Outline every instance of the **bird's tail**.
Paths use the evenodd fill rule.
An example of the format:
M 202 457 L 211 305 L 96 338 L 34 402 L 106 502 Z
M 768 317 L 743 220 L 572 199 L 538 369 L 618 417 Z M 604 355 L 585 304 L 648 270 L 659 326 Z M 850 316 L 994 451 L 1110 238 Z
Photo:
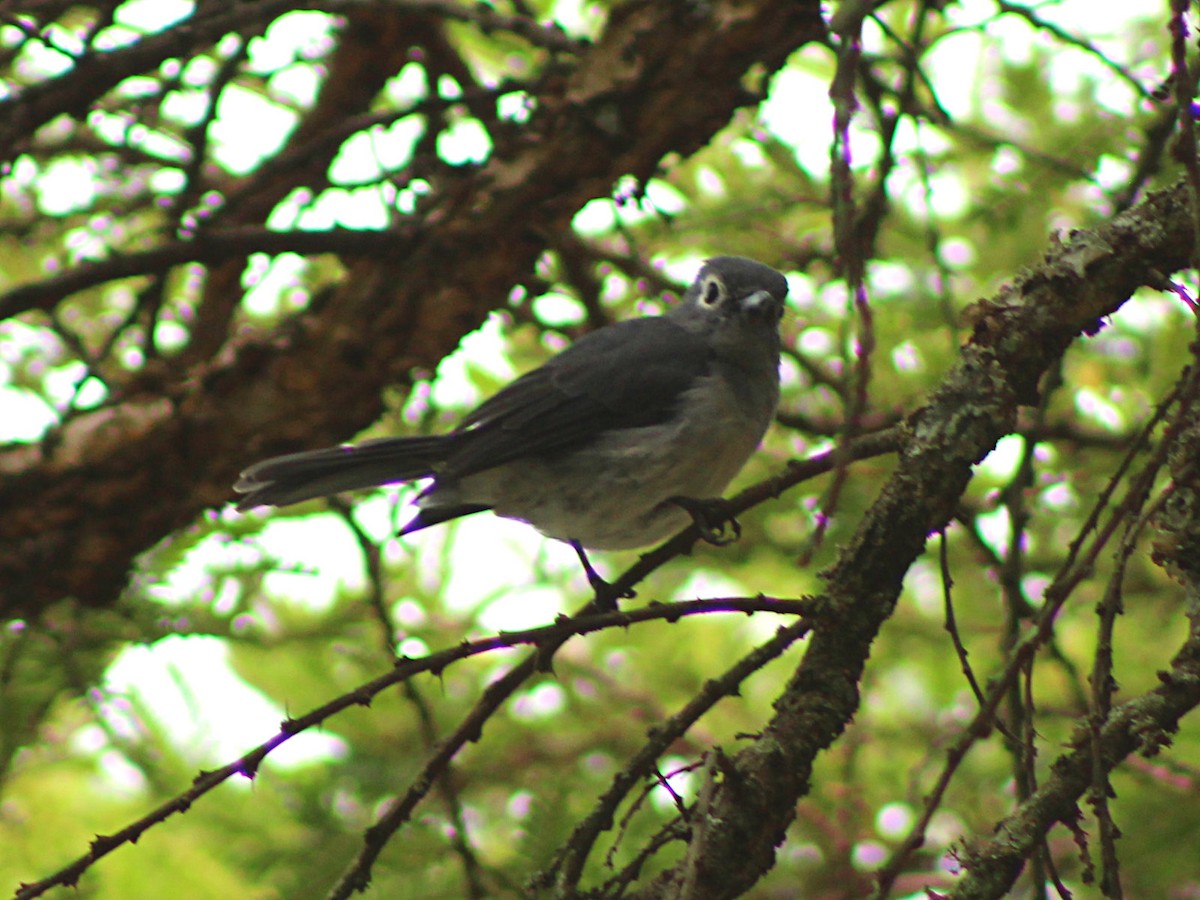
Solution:
M 433 476 L 436 464 L 446 456 L 448 436 L 385 438 L 360 443 L 274 457 L 259 462 L 242 472 L 233 489 L 243 495 L 236 506 L 239 511 L 262 505 L 284 506 L 341 492 Z

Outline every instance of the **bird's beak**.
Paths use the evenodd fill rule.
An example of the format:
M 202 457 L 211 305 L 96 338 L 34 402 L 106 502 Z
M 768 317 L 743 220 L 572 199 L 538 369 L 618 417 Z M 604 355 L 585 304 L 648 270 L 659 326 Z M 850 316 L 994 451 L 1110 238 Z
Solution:
M 741 305 L 743 310 L 750 313 L 761 314 L 769 313 L 773 315 L 779 312 L 779 304 L 771 293 L 765 290 L 759 290 L 745 297 Z

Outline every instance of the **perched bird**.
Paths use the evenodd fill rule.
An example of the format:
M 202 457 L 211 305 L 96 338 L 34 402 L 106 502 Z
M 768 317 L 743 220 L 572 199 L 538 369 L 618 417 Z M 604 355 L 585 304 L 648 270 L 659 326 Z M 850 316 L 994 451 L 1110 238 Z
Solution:
M 388 438 L 270 458 L 246 468 L 235 485 L 239 511 L 262 505 L 283 506 L 334 493 L 426 478 L 433 479 L 416 499 L 417 512 L 400 535 L 484 510 L 529 523 L 545 535 L 573 545 L 594 588 L 603 586 L 583 549 L 631 549 L 660 541 L 695 520 L 707 540 L 722 542 L 712 520 L 721 493 L 757 447 L 775 412 L 779 394 L 779 324 L 788 288 L 783 275 L 768 266 L 746 258 L 725 256 L 707 260 L 680 303 L 663 316 L 623 321 L 591 332 L 542 366 L 516 379 L 465 417 L 455 431 L 437 436 Z

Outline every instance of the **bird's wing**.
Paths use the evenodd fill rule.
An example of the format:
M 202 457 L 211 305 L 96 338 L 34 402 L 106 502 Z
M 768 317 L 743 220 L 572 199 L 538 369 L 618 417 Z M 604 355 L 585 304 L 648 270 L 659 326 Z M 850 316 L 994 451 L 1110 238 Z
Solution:
M 671 416 L 682 393 L 709 369 L 709 353 L 703 339 L 665 318 L 655 317 L 622 322 L 588 334 L 543 366 L 519 378 L 469 414 L 451 437 L 453 445 L 439 474 L 458 478 L 529 455 L 542 455 L 586 444 L 602 432 L 659 424 Z

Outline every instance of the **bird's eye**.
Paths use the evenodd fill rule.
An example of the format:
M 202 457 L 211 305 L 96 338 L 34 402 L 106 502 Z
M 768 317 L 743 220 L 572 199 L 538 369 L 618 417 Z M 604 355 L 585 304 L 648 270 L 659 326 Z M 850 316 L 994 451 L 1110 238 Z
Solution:
M 701 303 L 706 306 L 716 306 L 724 296 L 725 292 L 722 282 L 717 277 L 711 277 L 706 280 L 702 286 L 700 298 Z

